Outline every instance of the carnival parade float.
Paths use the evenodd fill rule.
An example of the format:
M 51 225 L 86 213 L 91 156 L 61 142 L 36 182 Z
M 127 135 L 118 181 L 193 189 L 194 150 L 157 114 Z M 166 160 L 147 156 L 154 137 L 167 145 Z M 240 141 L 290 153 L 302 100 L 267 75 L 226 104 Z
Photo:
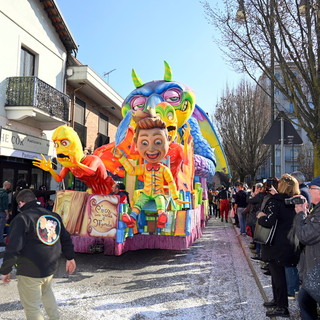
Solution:
M 90 155 L 84 154 L 78 134 L 70 127 L 64 126 L 57 127 L 52 136 L 58 161 L 63 167 L 59 174 L 54 170 L 50 159 L 34 159 L 34 165 L 50 173 L 56 181 L 62 181 L 70 172 L 89 187 L 86 192 L 63 190 L 57 191 L 54 210 L 61 215 L 66 228 L 72 236 L 76 252 L 103 252 L 108 255 L 120 255 L 128 250 L 149 249 L 167 249 L 184 250 L 202 235 L 202 230 L 208 217 L 207 182 L 218 171 L 228 174 L 228 165 L 221 145 L 211 122 L 204 111 L 196 105 L 194 92 L 188 86 L 172 81 L 171 67 L 165 62 L 164 80 L 160 80 L 144 83 L 132 69 L 132 78 L 136 88 L 125 99 L 122 106 L 123 119 L 118 128 L 114 142 L 101 146 Z M 110 194 L 115 183 L 110 174 L 123 180 L 130 195 L 130 203 L 117 195 Z

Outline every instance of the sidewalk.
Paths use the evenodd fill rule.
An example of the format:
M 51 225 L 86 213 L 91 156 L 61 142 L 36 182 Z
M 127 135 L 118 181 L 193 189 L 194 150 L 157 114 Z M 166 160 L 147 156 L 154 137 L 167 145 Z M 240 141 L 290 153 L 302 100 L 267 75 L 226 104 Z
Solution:
M 244 255 L 255 279 L 260 292 L 262 296 L 265 301 L 270 301 L 273 297 L 272 292 L 271 277 L 263 274 L 264 270 L 261 269 L 262 262 L 253 261 L 249 258 L 254 255 L 249 248 L 249 245 L 252 240 L 252 238 L 248 236 L 244 236 L 240 235 L 239 228 L 234 226 L 235 233 L 236 233 L 240 243 Z M 297 320 L 301 319 L 299 311 L 298 302 L 294 299 L 290 299 L 289 302 L 290 320 Z M 278 317 L 272 319 L 283 319 Z
M 106 319 L 111 320 L 167 320 L 261 320 L 270 319 L 265 316 L 266 309 L 262 306 L 264 294 L 271 299 L 270 277 L 263 275 L 258 263 L 249 261 L 250 253 L 247 245 L 250 241 L 249 237 L 238 236 L 238 230 L 230 223 L 223 223 L 212 217 L 203 231 L 203 236 L 195 242 L 193 246 L 184 251 L 154 250 L 141 250 L 127 253 L 118 257 L 113 256 L 76 254 L 77 270 L 75 275 L 67 277 L 64 270 L 65 264 L 63 259 L 54 280 L 54 291 L 61 311 L 61 319 L 68 320 Z M 23 320 L 24 316 L 16 288 L 16 279 L 7 285 L 0 284 L 0 307 L 2 320 Z M 294 300 L 290 305 L 291 319 L 299 319 Z M 259 287 L 263 288 L 261 294 Z

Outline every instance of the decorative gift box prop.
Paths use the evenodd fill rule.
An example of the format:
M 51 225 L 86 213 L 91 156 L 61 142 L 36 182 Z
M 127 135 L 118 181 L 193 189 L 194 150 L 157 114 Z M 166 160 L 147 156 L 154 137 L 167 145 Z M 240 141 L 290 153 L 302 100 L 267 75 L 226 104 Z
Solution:
M 125 241 L 121 243 L 115 243 L 114 249 L 115 249 L 113 254 L 120 255 L 127 251 L 143 249 L 156 249 L 179 250 L 184 250 L 193 244 L 195 240 L 202 236 L 201 219 L 200 221 L 201 210 L 201 206 L 197 207 L 199 208 L 186 211 L 183 210 L 179 211 L 168 211 L 168 221 L 169 223 L 172 216 L 172 222 L 167 224 L 165 228 L 162 229 L 160 234 L 152 234 L 146 233 L 136 234 L 132 237 L 126 237 Z M 139 219 L 143 220 L 145 218 L 142 217 L 143 211 L 141 211 Z M 173 231 L 173 235 L 168 235 L 168 233 Z M 105 250 L 105 254 L 108 254 Z
M 87 217 L 85 217 L 86 207 L 87 201 L 89 194 L 85 192 L 76 191 L 70 190 L 62 190 L 56 192 L 56 198 L 54 207 L 53 211 L 58 213 L 62 218 L 64 224 L 67 230 L 70 234 L 75 235 L 83 234 L 83 225 L 87 226 L 87 224 L 82 222 L 83 220 L 87 221 Z
M 177 211 L 187 212 L 180 208 L 185 205 L 175 205 L 170 196 L 167 197 L 168 202 L 167 207 L 167 215 L 168 219 L 167 223 L 165 227 L 161 229 L 157 228 L 158 215 L 154 201 L 151 201 L 145 204 L 144 208 L 141 212 L 137 217 L 137 231 L 131 232 L 131 234 L 136 234 L 137 232 L 141 234 L 148 235 L 155 235 L 159 234 L 164 235 L 173 235 L 186 236 L 186 213 L 181 214 L 177 214 Z M 188 197 L 190 197 L 190 192 L 180 192 L 180 199 L 187 201 Z M 125 228 L 125 224 L 122 221 L 119 221 L 119 228 Z M 136 197 L 140 194 L 138 189 L 133 196 Z M 132 236 L 129 234 L 124 232 L 124 239 L 128 236 Z M 122 235 L 121 237 L 117 237 L 117 241 L 123 239 Z M 178 226 L 178 234 L 176 234 L 176 226 Z M 191 206 L 187 202 L 187 207 Z M 132 228 L 127 228 L 128 230 L 132 230 Z
M 85 192 L 74 191 L 70 190 L 66 190 L 64 191 L 57 191 L 56 201 L 55 202 L 54 211 L 61 215 L 64 224 L 68 232 L 72 235 L 76 235 L 98 237 L 116 238 L 118 213 L 119 197 L 112 195 L 90 195 Z
M 118 228 L 116 236 L 116 242 L 119 243 L 123 243 L 127 237 L 133 237 L 134 233 L 137 233 L 136 228 L 127 228 L 127 226 L 121 219 L 123 213 L 128 213 L 129 205 L 124 203 L 120 203 L 119 207 L 119 211 Z

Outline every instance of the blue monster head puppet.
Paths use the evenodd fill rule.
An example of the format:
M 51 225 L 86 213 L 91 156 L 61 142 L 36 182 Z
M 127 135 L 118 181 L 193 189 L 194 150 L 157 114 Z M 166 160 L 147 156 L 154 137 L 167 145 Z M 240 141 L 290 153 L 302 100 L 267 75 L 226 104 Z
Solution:
M 136 113 L 140 114 L 145 112 L 150 114 L 150 110 L 155 109 L 161 102 L 166 102 L 174 107 L 178 121 L 178 129 L 191 117 L 195 107 L 195 96 L 191 88 L 185 85 L 171 81 L 172 76 L 170 67 L 167 62 L 164 62 L 165 66 L 165 71 L 164 80 L 160 80 L 143 83 L 134 70 L 132 70 L 132 78 L 136 89 L 131 92 L 124 101 L 122 107 L 122 115 L 125 116 L 130 109 L 132 113 L 133 118 Z

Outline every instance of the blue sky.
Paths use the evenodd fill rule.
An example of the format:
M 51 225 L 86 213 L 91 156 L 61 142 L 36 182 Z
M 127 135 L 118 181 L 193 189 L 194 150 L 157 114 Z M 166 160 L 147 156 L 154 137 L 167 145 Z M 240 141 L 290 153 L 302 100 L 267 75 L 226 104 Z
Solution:
M 84 0 L 56 0 L 63 16 L 79 47 L 77 58 L 82 64 L 89 65 L 93 70 L 107 81 L 109 80 L 109 85 L 124 98 L 134 89 L 131 77 L 131 71 L 133 67 L 143 82 L 163 79 L 164 71 L 164 59 L 170 64 L 174 81 L 186 84 L 194 89 L 197 99 L 197 104 L 207 112 L 212 115 L 215 106 L 227 83 L 231 87 L 236 86 L 242 76 L 234 72 L 222 58 L 222 54 L 212 39 L 214 31 L 211 25 L 207 23 L 201 3 L 197 0 L 96 0 L 92 1 Z M 107 76 L 103 77 L 104 73 L 116 69 Z

